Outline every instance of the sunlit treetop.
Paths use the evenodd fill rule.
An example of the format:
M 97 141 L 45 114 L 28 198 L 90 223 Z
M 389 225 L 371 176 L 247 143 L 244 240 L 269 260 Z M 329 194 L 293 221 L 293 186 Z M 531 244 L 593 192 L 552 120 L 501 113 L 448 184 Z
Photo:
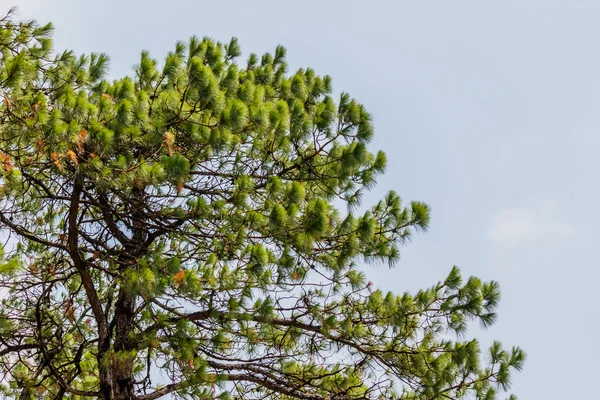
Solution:
M 102 53 L 76 57 L 72 52 L 53 53 L 51 40 L 52 26 L 14 20 L 11 13 L 0 21 L 0 223 L 8 239 L 1 261 L 0 364 L 3 397 L 26 399 L 46 398 L 157 399 L 169 394 L 197 399 L 496 399 L 509 388 L 511 370 L 521 369 L 525 354 L 519 349 L 503 350 L 498 342 L 482 354 L 477 340 L 462 339 L 470 319 L 488 326 L 495 322 L 499 285 L 472 277 L 463 281 L 456 266 L 443 281 L 416 293 L 384 293 L 366 278 L 364 265 L 375 263 L 395 264 L 402 246 L 414 231 L 427 229 L 430 209 L 422 202 L 405 203 L 392 191 L 370 208 L 360 204 L 362 194 L 386 168 L 385 154 L 370 152 L 367 146 L 374 133 L 370 113 L 347 94 L 332 98 L 332 78 L 318 75 L 311 68 L 288 72 L 283 46 L 261 57 L 251 54 L 244 64 L 236 38 L 224 44 L 207 38 L 181 42 L 160 62 L 144 51 L 131 76 L 107 81 L 108 57 Z

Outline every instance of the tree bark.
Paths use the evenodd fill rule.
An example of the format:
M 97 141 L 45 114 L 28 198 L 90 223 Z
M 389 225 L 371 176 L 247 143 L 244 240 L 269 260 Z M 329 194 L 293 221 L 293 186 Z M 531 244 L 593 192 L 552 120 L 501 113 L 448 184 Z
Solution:
M 136 340 L 131 335 L 134 328 L 133 324 L 136 298 L 121 289 L 115 307 L 115 327 L 114 350 L 116 354 L 116 365 L 113 373 L 114 389 L 115 391 L 114 400 L 128 400 L 134 398 L 133 359 L 132 351 L 136 349 Z
M 113 349 L 115 356 L 115 367 L 113 371 L 113 383 L 114 397 L 109 400 L 129 400 L 135 398 L 133 366 L 134 367 L 134 357 L 133 352 L 137 349 L 138 343 L 133 335 L 134 329 L 135 307 L 138 296 L 133 293 L 129 293 L 121 287 L 115 306 L 113 321 L 114 327 L 114 334 Z M 137 259 L 147 250 L 147 245 L 143 246 L 148 234 L 144 221 L 143 210 L 144 188 L 133 188 L 129 209 L 133 230 L 131 238 L 123 248 L 123 252 L 119 258 L 119 268 L 122 273 L 130 268 L 138 268 Z M 125 237 L 122 231 L 121 236 Z

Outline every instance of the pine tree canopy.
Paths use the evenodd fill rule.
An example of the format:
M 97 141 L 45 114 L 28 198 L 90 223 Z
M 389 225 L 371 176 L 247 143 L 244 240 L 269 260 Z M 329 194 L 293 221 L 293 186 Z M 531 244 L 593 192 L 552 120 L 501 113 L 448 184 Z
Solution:
M 103 54 L 76 56 L 70 51 L 55 53 L 51 46 L 52 25 L 16 21 L 11 12 L 0 20 L 0 223 L 4 245 L 0 260 L 0 394 L 4 399 L 57 399 L 150 400 L 164 398 L 213 399 L 353 400 L 364 399 L 497 399 L 506 397 L 512 372 L 521 369 L 525 356 L 519 348 L 503 349 L 498 342 L 486 350 L 464 335 L 472 320 L 491 326 L 500 294 L 497 283 L 462 277 L 456 266 L 444 280 L 416 293 L 383 293 L 366 278 L 363 266 L 374 263 L 394 264 L 401 248 L 413 232 L 428 228 L 429 208 L 422 202 L 405 203 L 392 191 L 366 212 L 358 211 L 362 192 L 371 188 L 386 165 L 385 155 L 367 150 L 374 131 L 369 112 L 346 93 L 334 101 L 330 76 L 319 76 L 310 68 L 288 73 L 283 46 L 264 56 L 249 55 L 247 63 L 239 62 L 240 49 L 236 38 L 226 43 L 195 37 L 180 43 L 160 62 L 144 52 L 131 75 L 112 81 L 105 80 L 109 58 Z

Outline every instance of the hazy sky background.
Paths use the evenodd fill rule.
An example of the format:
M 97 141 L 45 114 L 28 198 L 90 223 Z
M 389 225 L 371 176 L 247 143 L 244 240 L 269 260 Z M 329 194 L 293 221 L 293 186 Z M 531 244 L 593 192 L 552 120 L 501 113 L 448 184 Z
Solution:
M 498 323 L 485 332 L 471 331 L 486 343 L 498 338 L 505 346 L 520 345 L 529 353 L 525 370 L 514 378 L 513 392 L 523 399 L 597 399 L 600 315 L 597 304 L 600 203 L 600 135 L 600 1 L 505 0 L 496 2 L 466 1 L 177 1 L 0 0 L 1 13 L 16 4 L 22 17 L 54 22 L 56 49 L 70 48 L 78 52 L 107 52 L 111 57 L 111 76 L 128 74 L 144 48 L 161 60 L 177 41 L 194 34 L 224 41 L 237 35 L 245 55 L 273 50 L 278 43 L 287 47 L 290 70 L 310 66 L 318 73 L 332 75 L 335 91 L 347 91 L 365 105 L 374 116 L 376 136 L 371 149 L 385 149 L 390 165 L 375 190 L 364 199 L 371 204 L 392 188 L 406 200 L 424 200 L 433 208 L 430 232 L 416 235 L 393 270 L 383 266 L 368 268 L 369 277 L 380 287 L 398 292 L 429 286 L 445 277 L 454 263 L 466 273 L 500 281 L 503 293 Z

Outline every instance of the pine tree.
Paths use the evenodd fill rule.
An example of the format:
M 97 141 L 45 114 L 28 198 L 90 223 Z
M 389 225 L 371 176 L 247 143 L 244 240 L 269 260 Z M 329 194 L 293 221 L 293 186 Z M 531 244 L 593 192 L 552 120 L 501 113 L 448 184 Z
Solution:
M 463 281 L 457 267 L 442 281 L 415 294 L 382 293 L 369 282 L 359 266 L 374 262 L 395 263 L 401 246 L 413 232 L 428 228 L 429 208 L 421 202 L 404 203 L 394 191 L 364 213 L 356 211 L 363 191 L 371 188 L 386 164 L 384 153 L 370 153 L 366 146 L 373 136 L 372 119 L 363 106 L 346 94 L 334 103 L 330 76 L 319 77 L 311 68 L 288 73 L 283 46 L 261 57 L 251 54 L 244 65 L 237 63 L 241 52 L 236 38 L 225 44 L 195 37 L 177 44 L 161 64 L 144 51 L 133 75 L 110 82 L 105 79 L 109 58 L 102 53 L 76 57 L 72 52 L 52 53 L 51 25 L 15 21 L 10 13 L 0 21 L 0 221 L 6 240 L 0 260 L 0 343 L 1 393 L 6 399 L 158 399 L 169 394 L 194 399 L 495 399 L 509 388 L 511 371 L 521 369 L 525 354 L 518 348 L 504 350 L 498 342 L 483 353 L 477 341 L 463 339 L 470 319 L 489 327 L 495 321 L 499 285 L 472 277 Z M 341 202 L 349 209 L 334 207 Z

